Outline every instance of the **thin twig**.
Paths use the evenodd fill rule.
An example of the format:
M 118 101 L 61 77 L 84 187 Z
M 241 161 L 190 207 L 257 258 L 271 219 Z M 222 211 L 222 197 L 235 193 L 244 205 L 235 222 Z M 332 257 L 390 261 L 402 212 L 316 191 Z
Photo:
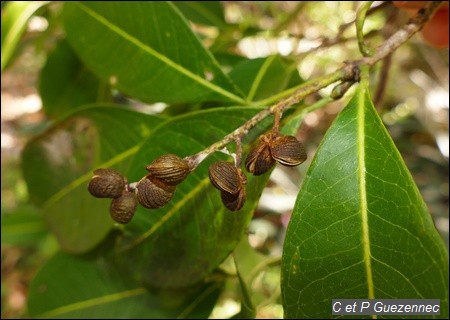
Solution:
M 383 100 L 384 95 L 386 86 L 388 81 L 388 76 L 392 60 L 392 54 L 389 54 L 383 61 L 383 66 L 382 64 L 381 70 L 379 74 L 378 84 L 376 92 L 374 96 L 374 100 L 373 102 L 378 111 L 382 110 L 381 109 L 381 104 Z
M 236 152 L 235 165 L 238 169 L 241 165 L 242 159 L 242 136 L 238 136 L 235 140 L 236 148 Z
M 234 131 L 227 135 L 221 140 L 216 142 L 200 152 L 192 156 L 187 157 L 186 160 L 190 163 L 191 171 L 204 159 L 212 153 L 221 149 L 234 140 L 239 136 L 246 135 L 250 129 L 254 127 L 264 119 L 270 115 L 274 114 L 276 111 L 281 113 L 289 107 L 303 99 L 305 97 L 327 86 L 344 78 L 351 78 L 353 73 L 350 69 L 351 74 L 344 74 L 343 70 L 338 70 L 338 71 L 310 82 L 306 83 L 302 86 L 290 96 L 267 108 L 259 112 Z
M 360 64 L 365 64 L 369 66 L 372 66 L 393 52 L 401 45 L 404 43 L 416 33 L 422 29 L 424 25 L 433 15 L 436 12 L 442 1 L 433 1 L 429 6 L 418 11 L 417 15 L 413 18 L 409 20 L 407 24 L 401 29 L 395 33 L 388 39 L 382 44 L 375 49 L 375 54 L 371 57 L 366 57 L 361 60 Z

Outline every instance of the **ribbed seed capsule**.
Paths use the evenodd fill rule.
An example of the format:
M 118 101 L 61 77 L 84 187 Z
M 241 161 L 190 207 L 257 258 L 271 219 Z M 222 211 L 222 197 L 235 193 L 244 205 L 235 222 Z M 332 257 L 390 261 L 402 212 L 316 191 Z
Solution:
M 274 166 L 275 162 L 271 155 L 269 145 L 265 141 L 261 141 L 256 147 L 251 150 L 246 159 L 245 166 L 248 172 L 249 172 L 256 176 L 264 174 L 268 171 Z
M 307 159 L 307 155 L 304 146 L 293 136 L 277 136 L 271 143 L 271 154 L 273 158 L 280 163 L 286 166 L 294 166 L 298 165 L 302 163 Z
M 242 182 L 242 177 L 238 170 L 235 166 L 228 162 L 224 161 L 220 161 L 215 163 L 214 163 L 209 166 L 209 176 L 210 180 L 215 187 L 221 191 L 227 192 L 231 194 L 237 194 L 241 188 Z
M 97 169 L 94 171 L 94 175 L 89 183 L 88 187 L 88 191 L 95 197 L 102 198 L 117 198 L 121 196 L 125 188 L 126 184 L 126 179 L 118 172 L 112 169 Z
M 110 214 L 113 220 L 119 223 L 125 224 L 131 221 L 131 220 L 134 215 L 136 210 L 137 204 L 136 196 L 131 192 L 125 191 L 120 197 L 112 200 L 110 208 Z
M 221 191 L 221 198 L 224 205 L 231 211 L 238 211 L 244 206 L 246 196 L 245 187 L 247 180 L 245 175 L 240 168 L 237 168 L 229 162 L 221 161 L 212 164 L 209 168 L 209 178 L 214 186 Z
M 140 180 L 137 186 L 137 197 L 140 204 L 145 207 L 151 209 L 163 207 L 165 205 L 171 200 L 174 194 L 176 187 L 165 183 L 149 174 Z
M 221 193 L 221 197 L 222 201 L 226 208 L 230 210 L 231 211 L 237 211 L 241 209 L 244 206 L 246 198 L 246 192 L 244 187 L 243 186 L 237 194 L 231 194 L 227 192 L 223 191 Z
M 166 154 L 156 159 L 149 165 L 145 168 L 150 172 L 150 174 L 154 177 L 168 184 L 175 185 L 179 184 L 186 178 L 190 171 L 189 166 L 187 162 L 181 158 L 175 155 L 171 154 Z

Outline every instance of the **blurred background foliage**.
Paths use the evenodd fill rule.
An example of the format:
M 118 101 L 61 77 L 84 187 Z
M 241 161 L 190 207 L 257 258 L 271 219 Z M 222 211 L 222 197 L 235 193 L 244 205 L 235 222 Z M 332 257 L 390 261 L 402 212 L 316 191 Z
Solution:
M 39 210 L 30 204 L 20 164 L 20 155 L 25 144 L 61 116 L 57 101 L 50 101 L 50 107 L 43 111 L 42 102 L 48 90 L 64 90 L 64 84 L 47 83 L 40 78 L 42 74 L 59 71 L 49 69 L 46 64 L 47 59 L 58 59 L 56 44 L 65 37 L 60 15 L 62 3 L 38 2 L 25 14 L 17 8 L 16 17 L 5 17 L 5 12 L 18 3 L 2 1 L 2 71 L 1 92 L 2 191 L 1 210 L 2 232 L 2 318 L 22 318 L 27 316 L 26 299 L 29 282 L 39 268 L 59 247 L 39 216 Z M 213 26 L 192 7 L 183 2 L 175 3 L 183 13 L 190 17 L 192 28 L 227 71 L 244 57 L 257 58 L 279 54 L 295 61 L 300 79 L 309 79 L 336 70 L 343 61 L 359 57 L 353 21 L 358 2 L 247 2 L 225 1 L 211 4 L 210 10 L 216 14 Z M 433 49 L 417 35 L 384 62 L 379 64 L 372 74 L 372 95 L 376 106 L 414 178 L 428 206 L 437 227 L 448 247 L 448 110 L 449 106 L 448 77 L 448 49 Z M 259 318 L 282 318 L 279 285 L 279 263 L 285 231 L 301 180 L 307 169 L 307 164 L 299 170 L 276 167 L 263 194 L 248 231 L 248 238 L 239 245 L 237 252 L 252 252 L 246 261 L 240 261 L 240 272 L 247 274 Z M 370 45 L 379 44 L 406 22 L 407 16 L 389 2 L 375 2 L 364 27 Z M 345 98 L 310 114 L 306 117 L 298 135 L 312 155 L 335 116 L 349 100 Z M 230 317 L 239 311 L 239 283 L 234 279 L 227 282 L 211 318 Z M 128 99 L 115 90 L 103 99 L 124 103 L 137 110 L 152 113 L 178 114 L 184 110 L 176 104 L 165 109 L 159 104 L 150 106 L 138 101 Z M 11 23 L 11 19 L 22 20 L 21 28 L 16 36 L 17 45 L 8 57 L 4 51 L 4 23 Z M 89 100 L 93 86 L 110 93 L 110 87 L 90 81 L 85 87 L 85 96 L 78 96 L 74 106 Z M 88 70 L 81 70 L 77 57 L 73 54 L 68 72 L 79 72 L 81 79 Z M 69 47 L 57 47 L 58 51 L 65 50 L 72 54 Z M 224 271 L 231 266 L 228 260 L 223 263 Z M 217 5 L 223 6 L 224 16 L 217 9 Z M 320 94 L 330 94 L 326 88 Z

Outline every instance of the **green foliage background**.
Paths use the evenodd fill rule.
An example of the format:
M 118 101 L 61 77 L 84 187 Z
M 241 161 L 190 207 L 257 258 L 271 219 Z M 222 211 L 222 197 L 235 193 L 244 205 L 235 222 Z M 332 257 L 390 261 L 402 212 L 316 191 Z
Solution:
M 145 175 L 145 166 L 161 154 L 173 153 L 182 157 L 199 152 L 235 129 L 265 107 L 290 94 L 305 82 L 297 71 L 307 64 L 311 56 L 274 54 L 252 59 L 237 53 L 237 39 L 259 34 L 268 38 L 278 36 L 302 11 L 314 18 L 321 6 L 302 3 L 291 9 L 291 15 L 276 14 L 274 4 L 259 4 L 259 11 L 240 24 L 228 22 L 220 2 L 71 2 L 65 3 L 31 2 L 10 3 L 2 11 L 2 70 L 12 64 L 29 18 L 40 12 L 50 24 L 40 41 L 53 37 L 53 46 L 40 73 L 38 86 L 46 121 L 33 131 L 22 152 L 22 174 L 27 186 L 29 204 L 24 213 L 2 215 L 2 245 L 40 243 L 43 256 L 49 257 L 33 278 L 28 293 L 28 316 L 40 318 L 174 318 L 208 318 L 228 293 L 241 302 L 241 311 L 236 317 L 260 317 L 266 304 L 282 306 L 286 318 L 330 318 L 332 298 L 441 298 L 441 316 L 448 315 L 448 253 L 409 171 L 371 100 L 367 83 L 360 85 L 344 99 L 347 103 L 327 130 L 311 160 L 300 189 L 285 236 L 283 252 L 276 258 L 260 254 L 248 245 L 245 235 L 270 176 L 248 177 L 246 205 L 238 212 L 230 212 L 222 205 L 219 194 L 208 181 L 208 164 L 230 157 L 217 153 L 208 158 L 179 186 L 172 201 L 165 207 L 152 211 L 139 207 L 131 223 L 125 226 L 114 224 L 109 215 L 109 201 L 92 198 L 85 189 L 95 167 L 113 167 L 133 182 Z M 308 113 L 303 110 L 317 101 L 307 99 L 285 114 L 283 133 L 295 135 Z M 254 286 L 256 275 L 267 275 L 275 271 L 274 295 L 263 294 Z M 345 57 L 317 56 L 323 74 L 339 66 L 335 60 L 350 59 L 359 52 L 354 48 Z M 244 155 L 257 137 L 269 129 L 272 123 L 270 118 L 263 121 L 244 138 Z M 257 24 L 258 14 L 271 16 L 276 23 L 269 31 Z M 150 112 L 152 103 L 165 103 L 164 112 L 155 114 Z M 375 29 L 384 18 L 373 19 Z

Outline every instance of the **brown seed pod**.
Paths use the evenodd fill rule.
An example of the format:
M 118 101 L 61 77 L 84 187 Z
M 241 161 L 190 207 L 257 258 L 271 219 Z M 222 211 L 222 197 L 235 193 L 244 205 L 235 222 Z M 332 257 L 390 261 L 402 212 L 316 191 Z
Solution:
M 271 169 L 274 165 L 275 161 L 272 157 L 270 149 L 270 143 L 272 139 L 273 135 L 270 131 L 268 134 L 261 136 L 257 145 L 251 149 L 246 159 L 245 166 L 248 172 L 249 172 L 256 176 L 261 175 L 265 173 Z
M 154 177 L 168 184 L 175 185 L 179 184 L 186 178 L 190 171 L 189 166 L 187 162 L 181 158 L 175 155 L 171 154 L 166 154 L 156 159 L 149 165 L 145 168 L 150 172 L 150 174 Z
M 112 200 L 110 208 L 110 214 L 113 220 L 119 223 L 125 224 L 131 221 L 132 217 L 133 217 L 136 210 L 137 204 L 136 196 L 131 192 L 125 191 L 120 197 Z
M 245 175 L 240 168 L 237 168 L 229 162 L 221 161 L 212 164 L 209 168 L 209 178 L 214 186 L 221 191 L 221 198 L 224 205 L 231 211 L 237 211 L 241 209 L 245 202 L 246 195 L 245 188 L 247 181 Z
M 229 162 L 223 161 L 218 162 L 214 163 L 209 166 L 209 176 L 210 180 L 215 187 L 221 191 L 227 192 L 231 194 L 237 194 L 241 188 L 243 184 L 242 177 L 246 178 L 245 177 L 242 172 L 240 173 L 241 170 L 237 168 Z
M 274 166 L 275 162 L 271 155 L 269 146 L 265 143 L 261 143 L 251 150 L 246 159 L 245 166 L 248 172 L 249 172 L 256 176 L 264 174 L 268 171 Z
M 298 165 L 302 163 L 307 159 L 307 155 L 304 146 L 293 136 L 277 136 L 271 143 L 271 154 L 273 158 L 280 163 L 286 166 L 294 166 Z
M 149 174 L 140 180 L 136 187 L 137 191 L 137 197 L 140 204 L 145 207 L 151 209 L 163 207 L 165 205 L 171 200 L 174 194 L 176 187 L 172 185 L 167 184 L 160 180 L 154 177 Z
M 222 201 L 226 208 L 230 210 L 231 211 L 237 211 L 241 209 L 244 206 L 246 198 L 246 192 L 244 187 L 243 186 L 237 194 L 232 194 L 225 191 L 221 191 L 221 197 Z
M 127 182 L 125 178 L 118 172 L 112 169 L 97 169 L 94 171 L 94 175 L 89 183 L 88 188 L 89 192 L 95 197 L 100 198 L 117 198 L 121 196 L 125 188 Z

